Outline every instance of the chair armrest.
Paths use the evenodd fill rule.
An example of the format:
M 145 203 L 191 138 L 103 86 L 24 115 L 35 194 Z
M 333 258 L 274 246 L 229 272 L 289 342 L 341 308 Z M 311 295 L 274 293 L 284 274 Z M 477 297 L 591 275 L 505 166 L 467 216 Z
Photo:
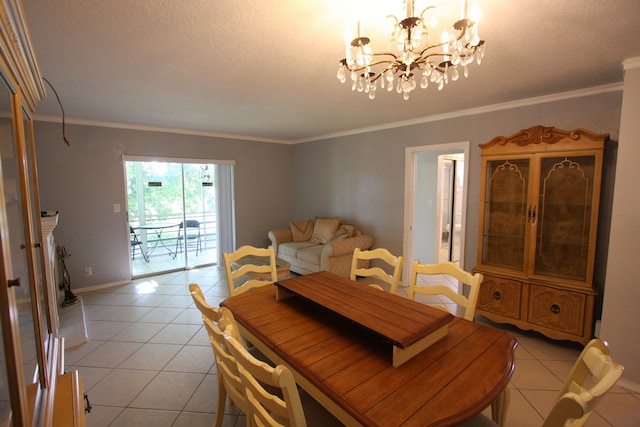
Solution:
M 281 243 L 289 242 L 293 240 L 292 234 L 290 228 L 283 228 L 281 229 L 276 229 L 268 231 L 268 236 L 274 249 L 276 256 L 278 256 L 278 245 Z
M 368 249 L 373 245 L 373 237 L 365 235 L 361 235 L 355 237 L 328 243 L 326 244 L 321 253 L 320 263 L 320 270 L 325 271 L 329 271 L 345 277 L 349 276 L 354 249 L 359 248 L 363 250 Z
M 363 250 L 369 249 L 373 244 L 373 237 L 366 235 L 362 235 L 354 237 L 327 243 L 322 252 L 322 256 L 339 256 L 347 254 L 351 256 L 356 248 Z

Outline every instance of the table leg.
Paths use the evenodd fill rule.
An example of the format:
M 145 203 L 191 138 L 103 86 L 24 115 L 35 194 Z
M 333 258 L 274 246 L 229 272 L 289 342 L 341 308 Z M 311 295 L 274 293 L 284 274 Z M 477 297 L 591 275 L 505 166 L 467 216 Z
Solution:
M 510 391 L 508 386 L 503 389 L 503 390 L 498 396 L 491 404 L 492 417 L 493 421 L 499 425 L 499 426 L 504 427 L 505 424 L 510 401 Z
M 169 252 L 169 254 L 175 258 L 176 254 L 172 248 L 166 245 L 163 238 L 162 239 L 163 229 L 155 229 L 152 231 L 156 234 L 156 238 L 153 246 L 149 248 L 147 252 L 147 256 L 151 254 L 151 253 L 155 251 L 159 244 L 165 249 Z
M 163 231 L 161 228 L 158 233 L 158 239 L 160 243 L 169 253 L 174 259 L 178 253 L 173 251 L 172 250 L 169 246 L 167 246 L 161 236 Z

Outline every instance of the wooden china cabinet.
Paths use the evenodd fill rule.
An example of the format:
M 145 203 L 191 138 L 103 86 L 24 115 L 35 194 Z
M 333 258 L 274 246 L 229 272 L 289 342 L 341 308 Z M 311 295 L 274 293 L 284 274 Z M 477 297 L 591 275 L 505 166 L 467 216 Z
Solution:
M 29 32 L 24 16 L 21 0 L 0 0 L 0 253 L 2 260 L 0 267 L 0 327 L 2 343 L 0 350 L 0 426 L 82 426 L 86 425 L 82 382 L 77 371 L 67 372 L 64 366 L 64 338 L 58 335 L 56 288 L 45 254 L 52 243 L 43 241 L 42 236 L 46 234 L 40 215 L 35 146 L 32 116 L 38 103 L 45 95 L 42 79 L 29 37 Z
M 484 274 L 477 305 L 477 313 L 499 323 L 509 323 L 526 330 L 535 330 L 551 338 L 574 341 L 585 344 L 593 337 L 594 305 L 597 289 L 593 282 L 602 165 L 604 145 L 608 135 L 598 135 L 583 129 L 568 131 L 551 127 L 535 126 L 508 137 L 497 137 L 482 145 L 481 203 L 477 266 L 474 271 Z

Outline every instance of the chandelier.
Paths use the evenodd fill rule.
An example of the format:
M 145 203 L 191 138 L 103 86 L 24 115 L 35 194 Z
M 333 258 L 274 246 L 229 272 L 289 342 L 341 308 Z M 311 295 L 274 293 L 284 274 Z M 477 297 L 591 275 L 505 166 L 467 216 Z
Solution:
M 415 0 L 403 0 L 405 17 L 400 19 L 394 15 L 387 15 L 385 33 L 389 41 L 388 52 L 374 52 L 371 46 L 371 40 L 362 34 L 360 21 L 358 21 L 358 35 L 350 41 L 350 36 L 346 36 L 346 56 L 339 63 L 337 78 L 344 84 L 349 72 L 352 83 L 352 90 L 367 93 L 370 99 L 374 99 L 379 82 L 380 88 L 389 91 L 394 89 L 408 101 L 410 93 L 417 87 L 416 79 L 420 79 L 420 87 L 425 90 L 431 81 L 440 91 L 451 81 L 458 81 L 461 70 L 464 77 L 468 77 L 468 65 L 475 61 L 479 66 L 484 56 L 485 41 L 480 39 L 478 33 L 478 12 L 472 13 L 476 19 L 467 16 L 467 0 L 462 0 L 461 11 L 461 18 L 453 24 L 450 32 L 443 31 L 438 40 L 434 41 L 431 32 L 438 26 L 435 6 L 427 6 L 417 16 L 414 10 Z M 397 45 L 397 54 L 391 51 L 391 44 Z

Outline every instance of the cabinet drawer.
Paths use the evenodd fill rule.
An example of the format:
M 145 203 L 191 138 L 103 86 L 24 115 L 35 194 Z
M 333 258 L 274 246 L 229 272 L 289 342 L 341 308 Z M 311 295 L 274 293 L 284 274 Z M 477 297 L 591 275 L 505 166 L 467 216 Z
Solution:
M 521 317 L 522 286 L 521 282 L 485 275 L 482 282 L 478 298 L 477 308 L 486 311 L 517 319 Z
M 581 293 L 556 289 L 532 284 L 530 287 L 528 309 L 528 322 L 549 328 L 577 335 L 583 335 L 586 298 L 586 295 Z

